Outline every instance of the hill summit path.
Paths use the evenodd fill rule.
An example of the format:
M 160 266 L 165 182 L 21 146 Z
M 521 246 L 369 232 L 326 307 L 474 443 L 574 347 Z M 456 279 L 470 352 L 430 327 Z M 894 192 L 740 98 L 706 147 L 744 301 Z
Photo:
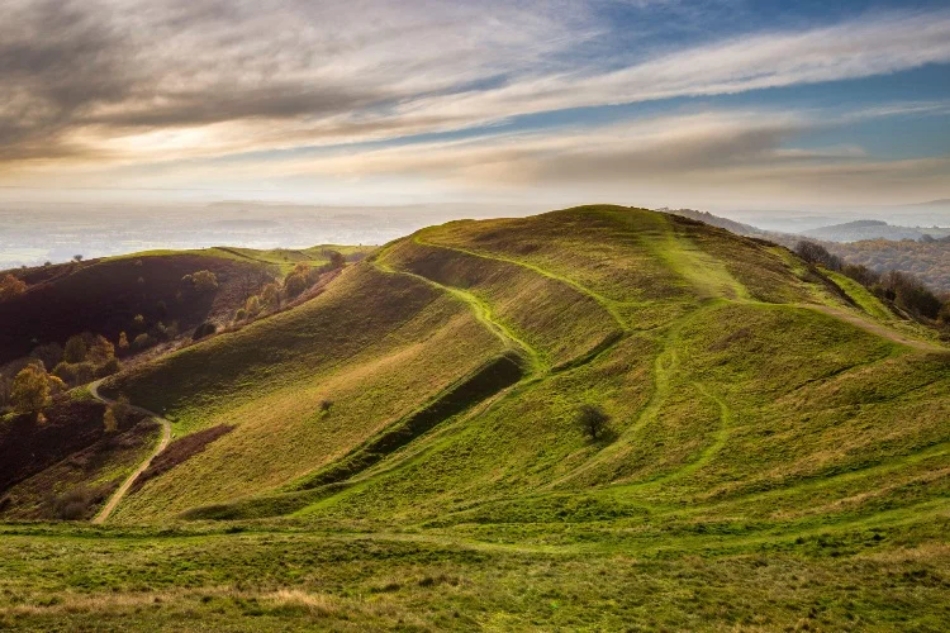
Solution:
M 159 422 L 162 428 L 161 438 L 156 448 L 126 479 L 91 522 L 99 526 L 106 521 L 127 493 L 136 480 L 149 466 L 154 459 L 167 448 L 171 438 L 171 423 L 155 413 L 141 407 L 130 405 L 131 409 Z M 98 380 L 88 386 L 90 392 L 94 398 L 108 405 L 115 402 L 102 396 L 98 390 L 102 380 Z

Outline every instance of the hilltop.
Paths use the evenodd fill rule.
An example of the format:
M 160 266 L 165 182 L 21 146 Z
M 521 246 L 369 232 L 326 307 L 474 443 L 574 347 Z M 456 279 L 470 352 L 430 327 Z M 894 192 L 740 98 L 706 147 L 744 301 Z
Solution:
M 40 628 L 64 618 L 78 627 L 101 619 L 153 630 L 187 613 L 189 626 L 239 631 L 246 616 L 257 630 L 398 628 L 451 629 L 841 630 L 941 629 L 950 617 L 945 605 L 950 469 L 950 356 L 933 331 L 899 317 L 852 279 L 805 263 L 786 248 L 677 216 L 626 207 L 591 206 L 517 219 L 449 222 L 391 242 L 363 261 L 349 264 L 317 296 L 299 305 L 135 366 L 107 379 L 100 391 L 161 414 L 173 427 L 167 457 L 120 502 L 105 531 L 61 527 L 6 528 L 2 548 L 30 547 L 5 584 L 27 605 L 52 592 L 61 606 L 18 610 L 12 598 L 0 598 L 12 623 Z M 595 411 L 605 424 L 595 433 L 577 423 L 582 411 Z M 30 579 L 61 568 L 75 571 L 41 585 Z

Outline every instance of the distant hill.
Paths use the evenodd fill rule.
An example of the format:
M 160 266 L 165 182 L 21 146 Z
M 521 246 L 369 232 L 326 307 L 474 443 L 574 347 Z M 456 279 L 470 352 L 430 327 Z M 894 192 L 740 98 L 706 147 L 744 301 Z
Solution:
M 685 217 L 727 230 L 738 235 L 747 236 L 764 237 L 772 233 L 763 230 L 751 225 L 742 223 L 712 214 L 708 212 L 689 209 L 677 209 L 661 208 L 656 211 Z
M 942 207 L 950 208 L 950 197 L 945 199 L 940 199 L 919 203 L 912 206 L 923 207 L 935 207 L 944 208 Z
M 852 242 L 882 239 L 895 241 L 906 240 L 919 240 L 927 236 L 935 239 L 950 236 L 950 228 L 942 227 L 927 228 L 896 226 L 883 221 L 873 220 L 859 220 L 851 222 L 804 231 L 800 234 L 809 238 L 833 242 Z

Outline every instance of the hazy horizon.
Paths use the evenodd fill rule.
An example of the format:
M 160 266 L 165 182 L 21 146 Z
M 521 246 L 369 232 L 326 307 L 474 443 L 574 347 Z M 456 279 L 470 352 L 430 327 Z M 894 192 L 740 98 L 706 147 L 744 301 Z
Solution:
M 283 202 L 222 200 L 214 202 L 88 203 L 49 203 L 24 201 L 0 204 L 0 269 L 63 262 L 78 254 L 92 258 L 161 249 L 189 249 L 222 246 L 295 249 L 324 244 L 380 245 L 425 227 L 454 220 L 525 216 L 555 210 L 555 206 L 455 203 L 390 206 L 376 205 L 306 205 Z M 873 207 L 845 209 L 758 210 L 754 209 L 696 209 L 772 231 L 796 233 L 858 219 L 883 220 L 895 225 L 927 227 L 949 225 L 950 203 L 937 206 Z M 665 205 L 672 209 L 691 208 L 680 205 Z

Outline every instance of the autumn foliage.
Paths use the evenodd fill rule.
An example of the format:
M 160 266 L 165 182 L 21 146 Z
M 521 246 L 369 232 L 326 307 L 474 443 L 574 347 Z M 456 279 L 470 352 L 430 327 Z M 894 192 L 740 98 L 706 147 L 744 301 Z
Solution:
M 0 282 L 0 302 L 7 301 L 26 292 L 27 288 L 27 284 L 11 274 L 7 274 Z

